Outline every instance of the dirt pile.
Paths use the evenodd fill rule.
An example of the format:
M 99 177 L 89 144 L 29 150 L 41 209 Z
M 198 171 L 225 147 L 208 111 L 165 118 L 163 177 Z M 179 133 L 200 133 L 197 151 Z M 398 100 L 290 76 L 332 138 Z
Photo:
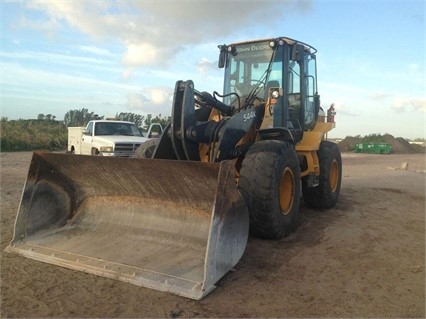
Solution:
M 403 154 L 424 153 L 426 148 L 420 145 L 415 144 L 411 144 L 405 139 L 401 137 L 396 138 L 388 133 L 384 135 L 380 136 L 380 141 L 375 141 L 372 143 L 379 143 L 377 142 L 387 143 L 392 146 L 392 153 L 397 154 Z M 341 152 L 353 152 L 356 144 L 359 143 L 369 143 L 368 137 L 363 137 L 357 136 L 355 137 L 349 136 L 345 138 L 345 139 L 338 143 Z

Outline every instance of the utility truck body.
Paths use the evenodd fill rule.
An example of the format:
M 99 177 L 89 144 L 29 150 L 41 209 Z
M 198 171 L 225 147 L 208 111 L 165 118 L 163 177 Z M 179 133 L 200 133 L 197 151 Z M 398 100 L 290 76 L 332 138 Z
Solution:
M 68 144 L 67 149 L 68 153 L 87 155 L 96 155 L 122 157 L 129 157 L 133 156 L 137 148 L 143 143 L 150 139 L 154 124 L 150 126 L 146 138 L 134 123 L 125 121 L 101 120 L 93 120 L 88 123 L 86 127 L 68 127 Z

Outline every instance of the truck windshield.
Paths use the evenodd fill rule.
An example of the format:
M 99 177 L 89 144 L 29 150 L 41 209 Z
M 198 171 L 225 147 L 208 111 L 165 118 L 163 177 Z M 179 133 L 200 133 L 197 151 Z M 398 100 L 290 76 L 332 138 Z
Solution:
M 96 136 L 105 135 L 113 135 L 136 136 L 142 136 L 141 132 L 139 130 L 135 124 L 127 123 L 119 123 L 109 122 L 111 123 L 103 122 L 98 122 L 95 126 L 95 134 Z
M 280 55 L 274 55 L 274 51 L 269 45 L 268 41 L 255 43 L 248 43 L 237 45 L 234 49 L 234 54 L 229 54 L 229 60 L 226 66 L 225 73 L 224 92 L 226 96 L 223 101 L 229 105 L 235 98 L 237 93 L 239 98 L 245 97 L 255 93 L 258 98 L 266 100 L 266 96 L 265 87 L 282 87 L 282 62 L 278 60 Z

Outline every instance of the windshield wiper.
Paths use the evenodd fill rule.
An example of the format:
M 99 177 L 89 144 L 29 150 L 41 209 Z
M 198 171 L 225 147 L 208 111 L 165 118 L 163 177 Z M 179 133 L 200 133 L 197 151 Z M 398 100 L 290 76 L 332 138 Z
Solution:
M 272 70 L 272 66 L 274 59 L 276 50 L 273 50 L 269 63 L 267 68 L 263 74 L 254 86 L 250 91 L 246 99 L 246 105 L 250 105 L 257 99 L 259 99 L 258 94 L 262 91 L 260 90 L 265 89 L 267 81 Z

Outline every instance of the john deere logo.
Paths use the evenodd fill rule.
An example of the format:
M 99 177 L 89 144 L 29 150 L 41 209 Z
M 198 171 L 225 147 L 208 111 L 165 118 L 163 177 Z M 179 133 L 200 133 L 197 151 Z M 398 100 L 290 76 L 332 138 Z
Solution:
M 254 45 L 243 47 L 238 47 L 236 50 L 237 53 L 245 52 L 258 51 L 264 50 L 266 49 L 270 49 L 268 45 L 269 44 L 256 45 L 252 44 Z

